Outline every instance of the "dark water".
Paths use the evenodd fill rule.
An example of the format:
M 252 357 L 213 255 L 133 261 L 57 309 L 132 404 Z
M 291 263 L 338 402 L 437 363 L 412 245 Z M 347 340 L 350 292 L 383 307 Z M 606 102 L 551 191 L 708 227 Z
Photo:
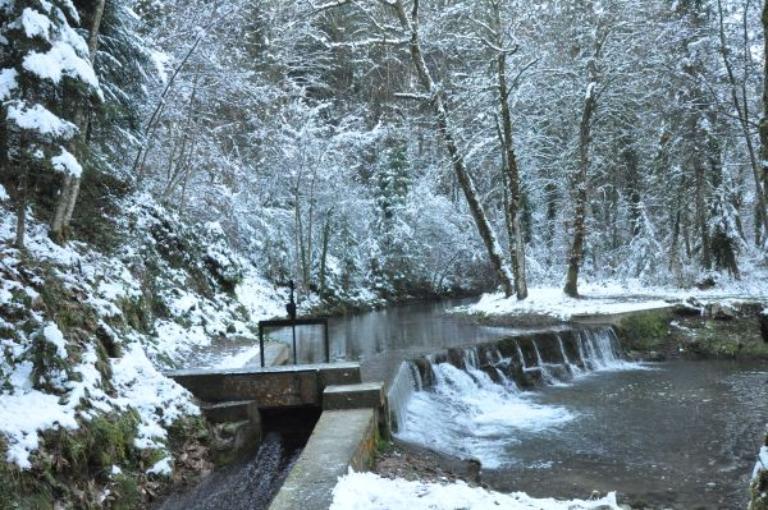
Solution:
M 216 510 L 221 509 L 244 510 L 255 510 L 267 508 L 272 499 L 288 474 L 300 453 L 300 449 L 286 447 L 280 435 L 276 433 L 269 433 L 256 453 L 241 461 L 216 470 L 195 488 L 189 491 L 173 495 L 156 509 L 160 510 Z
M 173 494 L 160 504 L 154 506 L 155 510 L 262 510 L 267 508 L 293 467 L 305 445 L 310 434 L 320 415 L 320 410 L 312 408 L 291 409 L 267 411 L 262 413 L 262 424 L 265 435 L 259 447 L 253 452 L 243 452 L 240 460 L 217 469 L 205 478 L 196 486 Z
M 575 414 L 575 419 L 543 431 L 520 432 L 503 453 L 511 465 L 484 474 L 484 479 L 500 490 L 523 490 L 535 496 L 584 497 L 594 490 L 605 491 L 614 490 L 624 495 L 622 502 L 654 508 L 697 509 L 743 509 L 747 506 L 749 481 L 768 416 L 768 365 L 718 361 L 676 361 L 657 365 L 651 370 L 608 372 L 593 374 L 568 386 L 544 388 L 533 399 L 541 405 L 560 406 Z

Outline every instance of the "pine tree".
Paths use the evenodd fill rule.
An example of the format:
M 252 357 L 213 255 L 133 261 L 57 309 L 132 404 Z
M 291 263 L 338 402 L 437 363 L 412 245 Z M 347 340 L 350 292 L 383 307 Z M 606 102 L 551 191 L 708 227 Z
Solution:
M 100 86 L 90 61 L 87 42 L 72 28 L 80 22 L 79 14 L 70 0 L 43 1 L 39 0 L 21 0 L 5 4 L 0 34 L 6 42 L 2 47 L 2 95 L 3 100 L 2 135 L 6 157 L 3 161 L 3 179 L 10 182 L 17 208 L 17 245 L 23 246 L 26 211 L 29 199 L 35 194 L 51 200 L 50 190 L 64 191 L 82 176 L 82 166 L 77 156 L 80 149 L 77 136 L 81 131 L 85 109 L 101 96 Z

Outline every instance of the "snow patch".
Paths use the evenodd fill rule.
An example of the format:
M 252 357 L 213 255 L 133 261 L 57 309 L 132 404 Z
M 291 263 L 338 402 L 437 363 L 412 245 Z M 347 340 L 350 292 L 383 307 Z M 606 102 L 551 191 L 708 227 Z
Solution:
M 152 474 L 166 477 L 170 477 L 172 473 L 172 461 L 170 457 L 166 456 L 157 462 L 151 467 L 147 470 L 147 474 Z
M 5 68 L 0 71 L 0 101 L 4 101 L 10 97 L 12 92 L 18 87 L 17 81 L 18 73 L 14 68 Z
M 46 41 L 50 42 L 50 37 L 51 23 L 48 17 L 34 9 L 28 7 L 23 10 L 21 18 L 21 23 L 28 38 L 40 37 Z
M 75 125 L 57 116 L 38 103 L 30 107 L 20 102 L 16 102 L 8 107 L 7 115 L 7 119 L 15 122 L 20 128 L 35 131 L 43 135 L 51 135 L 57 137 L 70 138 L 76 134 L 78 130 Z
M 496 293 L 484 294 L 477 303 L 456 309 L 472 314 L 495 315 L 510 315 L 537 314 L 551 316 L 563 320 L 567 320 L 576 315 L 614 314 L 668 307 L 670 303 L 662 299 L 657 299 L 650 297 L 634 300 L 628 300 L 624 297 L 615 297 L 608 295 L 592 294 L 588 289 L 582 298 L 572 298 L 565 295 L 561 288 L 554 287 L 529 288 L 529 296 L 526 300 L 520 301 L 514 296 L 508 298 L 502 293 Z
M 67 359 L 66 343 L 62 333 L 56 324 L 50 321 L 43 329 L 43 334 L 46 341 L 55 346 L 59 357 L 63 359 Z
M 64 147 L 60 147 L 61 151 L 59 155 L 52 158 L 51 161 L 54 169 L 59 172 L 72 176 L 76 178 L 80 178 L 82 174 L 82 167 L 74 156 L 68 151 Z
M 503 509 L 512 510 L 620 510 L 614 492 L 601 499 L 591 501 L 577 500 L 562 501 L 549 498 L 540 499 L 531 497 L 521 492 L 506 494 L 470 486 L 463 482 L 458 482 L 451 484 L 426 483 L 399 479 L 386 479 L 372 473 L 351 473 L 340 479 L 333 492 L 333 502 L 330 510 L 380 510 L 402 508 L 412 510 L 454 510 L 458 508 L 469 510 Z
M 167 436 L 165 426 L 169 426 L 176 420 L 184 416 L 199 414 L 199 409 L 191 403 L 191 396 L 186 390 L 172 380 L 162 375 L 152 364 L 140 344 L 135 343 L 125 347 L 123 357 L 112 360 L 113 382 L 120 396 L 117 400 L 122 407 L 135 409 L 140 417 L 139 433 L 135 441 L 136 446 L 141 449 L 150 448 L 163 448 L 163 442 Z
M 46 53 L 32 52 L 25 56 L 22 64 L 25 69 L 43 79 L 50 79 L 54 84 L 58 84 L 63 76 L 79 79 L 89 85 L 95 90 L 99 90 L 99 83 L 91 64 L 77 54 L 71 44 L 58 40 Z

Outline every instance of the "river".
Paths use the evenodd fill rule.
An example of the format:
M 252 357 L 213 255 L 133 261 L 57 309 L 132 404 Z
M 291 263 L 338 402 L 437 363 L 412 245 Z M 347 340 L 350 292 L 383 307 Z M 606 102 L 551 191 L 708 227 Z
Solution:
M 484 464 L 483 479 L 497 490 L 527 492 L 534 496 L 587 497 L 593 491 L 616 491 L 635 507 L 720 510 L 745 509 L 749 479 L 768 417 L 768 369 L 763 364 L 716 361 L 675 361 L 650 365 L 627 364 L 619 360 L 575 377 L 523 391 L 498 384 L 492 388 L 462 388 L 454 380 L 449 392 L 425 387 L 404 405 L 410 414 L 408 431 L 401 431 L 400 437 L 455 454 L 476 456 Z M 417 358 L 452 347 L 487 343 L 522 331 L 513 329 L 479 326 L 445 312 L 467 301 L 447 301 L 436 303 L 412 304 L 330 319 L 329 328 L 332 360 L 361 361 L 364 380 L 392 381 L 403 360 Z M 299 363 L 320 362 L 324 359 L 322 329 L 300 328 L 296 329 Z M 271 333 L 271 339 L 291 343 L 290 329 Z M 420 417 L 418 408 L 427 401 L 432 407 Z M 442 368 L 448 374 L 459 369 Z M 451 444 L 461 445 L 452 453 Z

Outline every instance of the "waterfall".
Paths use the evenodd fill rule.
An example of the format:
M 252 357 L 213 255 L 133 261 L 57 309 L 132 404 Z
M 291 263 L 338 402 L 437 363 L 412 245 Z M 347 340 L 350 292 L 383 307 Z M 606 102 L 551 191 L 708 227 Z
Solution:
M 387 395 L 391 423 L 396 436 L 452 455 L 478 457 L 486 467 L 497 466 L 503 456 L 503 446 L 522 432 L 541 430 L 572 420 L 573 414 L 563 407 L 535 403 L 535 391 L 524 391 L 538 386 L 569 383 L 592 372 L 636 367 L 622 359 L 619 341 L 610 327 L 580 329 L 561 332 L 547 332 L 513 337 L 502 342 L 446 351 L 402 363 Z
M 403 430 L 405 425 L 405 419 L 408 402 L 414 393 L 423 389 L 422 379 L 418 370 L 412 362 L 402 362 L 387 394 L 387 399 L 390 416 L 390 422 L 395 432 Z
M 540 369 L 543 380 L 548 384 L 552 384 L 556 382 L 556 378 L 550 369 L 547 365 L 543 360 L 538 344 L 535 338 L 532 341 L 533 347 L 535 354 L 537 367 Z

